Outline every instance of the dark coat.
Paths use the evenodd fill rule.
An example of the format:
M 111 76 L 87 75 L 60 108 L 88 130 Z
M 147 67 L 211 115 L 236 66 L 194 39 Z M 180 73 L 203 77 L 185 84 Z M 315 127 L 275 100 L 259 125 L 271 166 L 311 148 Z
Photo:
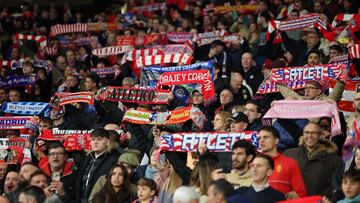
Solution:
M 335 145 L 331 142 L 326 140 L 321 140 L 319 146 L 312 152 L 310 154 L 303 144 L 303 140 L 301 137 L 299 147 L 286 150 L 284 154 L 289 157 L 294 158 L 298 163 L 300 167 L 308 193 L 308 195 L 325 195 L 330 197 L 333 191 L 338 188 L 341 182 L 341 176 L 343 171 L 344 165 L 341 159 L 337 154 L 337 150 Z
M 106 152 L 104 154 L 97 158 L 99 162 L 95 165 L 98 167 L 93 167 L 93 168 L 89 170 L 93 172 L 93 173 L 89 180 L 87 190 L 86 188 L 87 193 L 85 196 L 86 200 L 88 198 L 93 187 L 96 182 L 100 176 L 105 175 L 107 174 L 117 161 L 118 157 L 113 156 Z M 87 175 L 87 168 L 91 162 L 94 158 L 94 153 L 90 153 L 89 155 L 85 157 L 80 167 L 80 170 L 76 186 L 76 201 L 79 202 L 84 194 L 82 194 L 82 186 L 86 184 L 83 180 L 84 175 Z
M 242 74 L 244 79 L 246 82 L 251 88 L 254 94 L 255 93 L 256 93 L 258 89 L 258 88 L 263 81 L 264 79 L 264 77 L 261 69 L 256 67 L 252 67 L 246 72 L 245 73 L 242 69 L 241 74 Z

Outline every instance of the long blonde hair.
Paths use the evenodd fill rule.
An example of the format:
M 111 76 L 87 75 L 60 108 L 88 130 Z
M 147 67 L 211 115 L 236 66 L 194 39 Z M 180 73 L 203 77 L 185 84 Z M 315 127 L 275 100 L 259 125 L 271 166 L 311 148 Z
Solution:
M 210 160 L 202 160 L 197 163 L 194 169 L 191 174 L 190 181 L 190 185 L 200 189 L 200 191 L 201 195 L 205 195 L 207 194 L 207 190 L 211 183 L 211 172 L 216 169 L 216 164 L 214 161 Z
M 163 190 L 167 192 L 170 196 L 171 195 L 175 192 L 176 189 L 182 185 L 182 180 L 178 174 L 173 170 L 171 170 L 168 177 L 166 179 L 163 186 Z

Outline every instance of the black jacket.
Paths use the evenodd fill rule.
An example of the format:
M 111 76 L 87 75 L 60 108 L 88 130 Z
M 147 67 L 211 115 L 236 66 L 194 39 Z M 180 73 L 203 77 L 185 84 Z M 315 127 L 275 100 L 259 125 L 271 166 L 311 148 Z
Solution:
M 94 185 L 100 176 L 105 175 L 107 174 L 117 161 L 118 157 L 113 156 L 106 152 L 97 158 L 95 159 L 93 151 L 92 153 L 85 157 L 81 165 L 79 175 L 77 179 L 76 190 L 76 201 L 81 203 L 81 199 L 84 198 L 87 200 L 89 196 Z M 87 186 L 86 187 L 86 182 L 88 182 Z M 83 189 L 86 188 L 85 190 Z

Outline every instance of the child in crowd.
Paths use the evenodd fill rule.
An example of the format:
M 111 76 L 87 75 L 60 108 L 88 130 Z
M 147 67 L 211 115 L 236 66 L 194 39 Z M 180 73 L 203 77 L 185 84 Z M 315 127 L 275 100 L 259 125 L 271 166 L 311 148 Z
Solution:
M 147 178 L 143 178 L 139 180 L 138 185 L 138 191 L 137 193 L 139 198 L 132 203 L 159 203 L 157 196 L 157 187 L 156 183 L 152 180 Z
M 351 203 L 360 202 L 360 172 L 357 170 L 348 170 L 350 171 L 346 171 L 343 175 L 342 184 L 342 190 L 345 196 L 345 198 L 344 199 L 337 202 L 338 203 Z

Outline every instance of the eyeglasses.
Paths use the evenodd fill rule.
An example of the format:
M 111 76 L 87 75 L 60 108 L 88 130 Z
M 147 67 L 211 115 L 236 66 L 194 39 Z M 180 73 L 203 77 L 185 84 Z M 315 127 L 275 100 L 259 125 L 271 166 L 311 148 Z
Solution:
M 56 156 L 63 156 L 66 154 L 63 152 L 53 152 L 49 153 L 49 156 L 55 157 Z

